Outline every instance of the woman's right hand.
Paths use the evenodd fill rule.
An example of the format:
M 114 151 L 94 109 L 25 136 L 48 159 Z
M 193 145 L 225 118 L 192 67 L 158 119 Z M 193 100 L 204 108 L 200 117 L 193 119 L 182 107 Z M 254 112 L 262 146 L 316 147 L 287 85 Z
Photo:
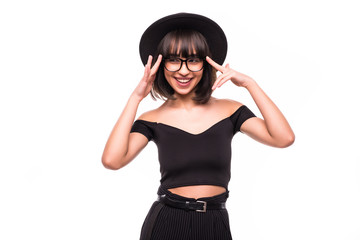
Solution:
M 144 75 L 140 82 L 132 94 L 114 127 L 110 135 L 105 147 L 102 158 L 102 162 L 105 167 L 111 169 L 119 169 L 123 167 L 136 157 L 139 152 L 145 147 L 149 140 L 143 134 L 130 134 L 140 101 L 148 95 L 151 89 L 161 62 L 163 57 L 160 54 L 152 69 L 151 65 L 153 57 L 149 56 L 145 69 Z
M 146 97 L 149 93 L 151 89 L 161 62 L 162 60 L 162 55 L 159 55 L 153 67 L 151 69 L 151 65 L 153 57 L 150 55 L 148 58 L 147 64 L 145 66 L 144 76 L 142 78 L 140 82 L 134 91 L 133 94 L 141 100 Z

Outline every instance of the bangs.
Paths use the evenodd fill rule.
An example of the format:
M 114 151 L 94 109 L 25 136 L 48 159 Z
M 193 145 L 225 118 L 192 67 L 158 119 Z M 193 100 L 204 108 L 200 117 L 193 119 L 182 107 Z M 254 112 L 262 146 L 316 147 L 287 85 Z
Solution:
M 168 33 L 162 40 L 159 45 L 158 52 L 166 58 L 173 56 L 180 56 L 185 58 L 194 56 L 204 58 L 210 54 L 208 46 L 206 41 L 202 34 L 196 31 L 192 30 L 183 29 L 179 29 Z

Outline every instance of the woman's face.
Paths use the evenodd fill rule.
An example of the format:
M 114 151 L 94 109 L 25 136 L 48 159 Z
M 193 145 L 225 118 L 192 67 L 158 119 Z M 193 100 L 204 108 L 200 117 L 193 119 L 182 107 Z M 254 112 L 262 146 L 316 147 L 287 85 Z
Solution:
M 164 67 L 164 74 L 167 81 L 177 94 L 182 95 L 186 95 L 192 93 L 195 88 L 200 81 L 202 77 L 203 73 L 203 69 L 199 71 L 195 72 L 189 70 L 186 65 L 183 61 L 181 68 L 177 71 L 173 72 L 168 70 Z M 186 58 L 181 57 L 177 57 L 183 60 L 186 60 Z

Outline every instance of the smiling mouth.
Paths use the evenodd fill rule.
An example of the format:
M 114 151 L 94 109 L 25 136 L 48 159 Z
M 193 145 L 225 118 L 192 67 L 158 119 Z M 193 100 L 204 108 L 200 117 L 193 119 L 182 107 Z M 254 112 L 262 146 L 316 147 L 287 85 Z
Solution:
M 185 83 L 189 83 L 187 82 L 191 81 L 191 78 L 175 78 L 177 81 L 184 84 Z

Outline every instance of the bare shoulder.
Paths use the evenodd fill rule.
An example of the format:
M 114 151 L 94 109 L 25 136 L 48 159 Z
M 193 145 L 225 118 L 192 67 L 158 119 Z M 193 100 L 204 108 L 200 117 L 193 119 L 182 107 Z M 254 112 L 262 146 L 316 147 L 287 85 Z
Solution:
M 226 111 L 228 115 L 233 113 L 234 112 L 240 107 L 243 105 L 243 104 L 237 101 L 230 99 L 214 99 L 214 100 L 216 103 L 217 107 L 218 107 L 225 110 Z
M 138 117 L 139 120 L 143 120 L 152 122 L 156 122 L 158 118 L 157 118 L 159 110 L 158 108 L 156 109 L 150 110 L 143 113 Z

